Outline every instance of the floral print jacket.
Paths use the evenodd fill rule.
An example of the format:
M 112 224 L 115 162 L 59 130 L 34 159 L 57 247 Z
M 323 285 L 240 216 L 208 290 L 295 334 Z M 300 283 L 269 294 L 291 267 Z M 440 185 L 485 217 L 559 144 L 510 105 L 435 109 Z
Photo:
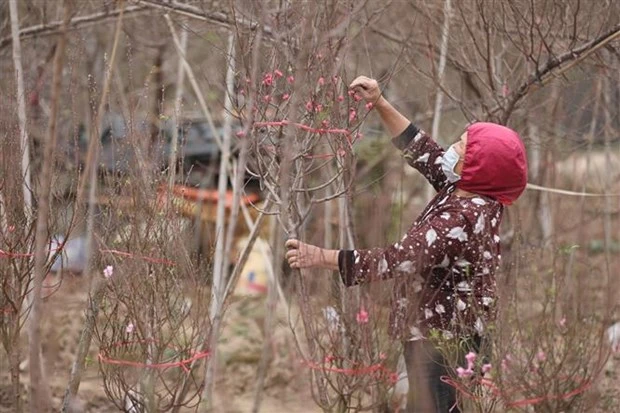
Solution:
M 482 335 L 494 317 L 494 302 L 496 298 L 495 273 L 500 263 L 500 249 L 499 226 L 502 217 L 503 205 L 492 198 L 477 195 L 473 197 L 459 197 L 455 193 L 456 186 L 448 182 L 441 168 L 441 160 L 444 150 L 428 135 L 411 124 L 401 135 L 393 139 L 393 143 L 402 151 L 409 164 L 423 174 L 438 192 L 422 213 L 414 222 L 400 241 L 383 248 L 344 250 L 339 254 L 339 265 L 341 277 L 345 285 L 349 286 L 394 278 L 395 282 L 392 297 L 392 307 L 389 330 L 393 337 L 408 340 L 420 339 L 434 333 L 442 334 L 446 339 L 455 336 Z

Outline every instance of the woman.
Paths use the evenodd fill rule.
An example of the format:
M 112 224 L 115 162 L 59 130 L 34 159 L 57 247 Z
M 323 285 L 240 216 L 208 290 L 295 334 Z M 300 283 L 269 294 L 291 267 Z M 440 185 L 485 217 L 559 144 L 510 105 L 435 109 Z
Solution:
M 494 307 L 496 296 L 495 275 L 501 257 L 499 231 L 503 208 L 517 199 L 525 188 L 527 173 L 525 149 L 517 133 L 506 127 L 490 123 L 475 123 L 469 126 L 457 142 L 444 151 L 434 140 L 412 124 L 382 97 L 377 81 L 360 75 L 349 86 L 376 108 L 396 147 L 400 148 L 409 164 L 423 174 L 438 192 L 400 241 L 388 247 L 363 250 L 327 250 L 292 239 L 287 241 L 287 259 L 292 268 L 326 268 L 338 270 L 345 285 L 349 286 L 391 278 L 395 279 L 389 329 L 393 337 L 403 340 L 409 380 L 408 412 L 458 412 L 455 390 L 439 378 L 448 374 L 445 360 L 436 343 L 454 338 L 478 348 L 494 317 Z

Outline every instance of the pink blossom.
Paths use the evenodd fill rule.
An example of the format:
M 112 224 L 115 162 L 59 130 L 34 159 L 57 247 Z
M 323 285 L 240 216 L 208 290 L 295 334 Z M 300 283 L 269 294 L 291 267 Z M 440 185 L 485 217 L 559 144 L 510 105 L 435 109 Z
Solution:
M 355 91 L 354 90 L 350 90 L 346 93 L 350 96 L 353 97 L 355 95 Z
M 335 357 L 330 355 L 326 355 L 328 356 L 325 356 L 324 361 L 326 363 L 330 363 L 334 361 Z
M 323 105 L 319 104 L 318 103 L 315 107 L 315 112 L 321 112 L 323 109 Z
M 456 371 L 459 378 L 467 378 L 473 375 L 473 371 L 470 369 L 465 369 L 462 367 L 457 367 Z
M 318 80 L 318 84 L 319 86 L 323 86 L 325 82 L 323 77 L 320 77 Z
M 240 95 L 245 95 L 245 91 L 246 90 L 242 89 L 239 91 Z
M 239 130 L 236 134 L 237 137 L 244 137 L 245 135 L 245 133 L 242 129 L 240 132 Z
M 362 134 L 364 133 L 358 132 L 357 131 L 355 138 L 358 139 L 362 139 L 364 135 Z
M 280 70 L 276 69 L 274 71 L 274 75 L 279 78 L 283 77 L 283 73 Z
M 501 366 L 502 370 L 507 371 L 509 370 L 509 359 L 505 358 L 504 358 L 501 363 Z
M 382 360 L 386 360 L 387 358 L 386 354 L 382 352 L 380 352 L 379 355 L 379 359 Z
M 112 277 L 113 273 L 113 266 L 109 265 L 103 270 L 103 274 L 106 279 L 108 279 Z
M 313 105 L 312 101 L 308 101 L 305 105 L 306 110 L 311 111 L 313 110 Z
M 7 231 L 11 233 L 15 231 L 15 226 L 13 225 L 9 225 L 7 229 L 9 230 Z
M 126 333 L 129 334 L 133 333 L 135 329 L 135 328 L 134 324 L 130 322 L 126 327 Z
M 355 101 L 356 102 L 358 102 L 363 99 L 362 98 L 360 95 L 356 94 L 354 94 L 353 97 Z
M 483 364 L 482 369 L 482 373 L 485 374 L 491 370 L 492 366 L 491 364 Z
M 510 92 L 508 85 L 505 82 L 502 86 L 502 95 L 504 98 L 508 96 Z
M 388 380 L 389 380 L 390 384 L 396 384 L 398 381 L 398 373 L 393 372 L 395 373 L 390 373 Z
M 295 79 L 294 76 L 291 75 L 287 77 L 287 81 L 289 84 L 293 84 Z
M 373 106 L 374 106 L 372 102 L 367 102 L 369 103 L 366 103 L 365 107 L 368 111 L 372 110 Z
M 340 95 L 337 97 L 338 102 L 340 102 L 344 101 L 344 96 Z
M 288 100 L 290 96 L 289 94 L 285 94 L 282 96 L 282 100 Z
M 358 313 L 357 312 L 356 319 L 358 324 L 364 324 L 368 323 L 369 319 L 369 315 L 367 311 L 363 308 L 362 307 Z
M 467 368 L 471 369 L 473 366 L 477 357 L 476 353 L 474 352 L 469 352 L 465 357 L 465 358 L 467 361 L 469 367 Z
M 321 122 L 321 126 L 324 128 L 328 128 L 329 126 L 329 120 L 324 120 Z
M 540 350 L 537 354 L 537 359 L 540 361 L 545 361 L 546 359 L 546 355 L 544 351 Z
M 334 75 L 332 78 L 333 83 L 337 83 L 337 82 L 339 78 L 337 75 Z
M 267 86 L 271 86 L 273 83 L 273 76 L 271 73 L 267 73 L 263 76 L 263 80 L 262 83 Z
M 351 122 L 356 118 L 357 114 L 355 110 L 356 109 L 351 108 L 350 111 L 349 117 L 349 121 Z
M 271 96 L 269 95 L 265 95 L 263 98 L 263 100 L 267 103 L 269 103 L 271 100 Z
M 566 319 L 567 318 L 563 317 L 559 320 L 559 326 L 563 328 L 565 327 L 566 323 Z

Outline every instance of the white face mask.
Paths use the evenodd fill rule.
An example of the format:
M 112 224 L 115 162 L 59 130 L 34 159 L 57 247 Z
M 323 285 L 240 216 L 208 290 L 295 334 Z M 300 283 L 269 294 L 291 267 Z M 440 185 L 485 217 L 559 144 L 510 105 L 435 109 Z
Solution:
M 461 179 L 461 176 L 457 174 L 454 170 L 460 158 L 459 154 L 458 154 L 454 148 L 452 144 L 444 154 L 442 158 L 441 167 L 449 182 L 452 183 L 456 182 Z

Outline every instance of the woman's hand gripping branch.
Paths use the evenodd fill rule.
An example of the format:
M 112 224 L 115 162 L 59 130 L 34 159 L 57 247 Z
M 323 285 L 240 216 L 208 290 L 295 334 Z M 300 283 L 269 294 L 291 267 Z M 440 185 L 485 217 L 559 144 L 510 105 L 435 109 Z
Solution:
M 367 102 L 372 103 L 379 114 L 384 125 L 392 137 L 398 136 L 409 126 L 410 121 L 393 107 L 383 96 L 380 88 L 378 82 L 374 79 L 369 78 L 365 76 L 358 76 L 348 87 L 357 93 Z
M 286 254 L 286 258 L 291 268 L 301 269 L 302 268 L 322 268 L 334 270 L 338 270 L 338 257 L 339 251 L 337 250 L 324 249 L 313 245 L 302 242 L 296 239 L 290 239 L 286 241 L 285 245 L 288 250 Z

